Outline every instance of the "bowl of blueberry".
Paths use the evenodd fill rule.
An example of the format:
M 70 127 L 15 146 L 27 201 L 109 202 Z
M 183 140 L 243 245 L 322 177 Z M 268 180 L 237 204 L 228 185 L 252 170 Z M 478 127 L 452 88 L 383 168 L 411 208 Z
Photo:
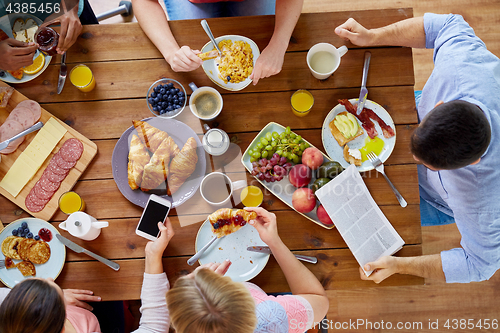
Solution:
M 187 99 L 186 92 L 183 86 L 177 80 L 164 78 L 157 81 L 152 84 L 149 89 L 146 97 L 148 106 L 151 112 L 156 116 L 164 118 L 173 118 L 179 115 L 185 108 Z

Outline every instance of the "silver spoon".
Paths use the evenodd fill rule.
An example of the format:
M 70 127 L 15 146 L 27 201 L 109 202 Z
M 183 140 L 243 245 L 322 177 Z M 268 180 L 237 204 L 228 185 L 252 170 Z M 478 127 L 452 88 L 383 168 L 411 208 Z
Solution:
M 217 50 L 222 57 L 222 53 L 218 46 L 218 45 L 215 40 L 210 28 L 206 20 L 202 20 L 201 23 L 202 26 L 205 31 L 214 45 Z

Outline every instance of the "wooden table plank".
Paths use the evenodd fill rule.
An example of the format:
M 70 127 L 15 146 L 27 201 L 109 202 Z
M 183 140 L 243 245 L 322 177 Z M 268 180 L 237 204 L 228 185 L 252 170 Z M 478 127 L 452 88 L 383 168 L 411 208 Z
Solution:
M 18 87 L 19 91 L 30 98 L 36 100 L 40 103 L 53 102 L 101 100 L 132 98 L 144 98 L 151 84 L 162 77 L 175 78 L 187 88 L 189 82 L 194 82 L 199 86 L 212 86 L 222 92 L 228 92 L 213 84 L 201 68 L 188 73 L 174 73 L 164 60 L 156 59 L 149 60 L 101 62 L 93 63 L 89 65 L 95 77 L 97 88 L 90 92 L 84 94 L 68 83 L 60 95 L 56 94 L 59 66 L 51 64 L 41 76 Z M 307 52 L 294 52 L 285 54 L 285 61 L 281 72 L 277 75 L 264 79 L 257 86 L 250 85 L 242 91 L 233 94 L 304 89 L 330 89 L 359 87 L 365 50 L 359 49 L 352 49 L 342 59 L 339 69 L 329 78 L 323 81 L 318 80 L 312 76 L 305 60 Z M 413 65 L 410 48 L 380 48 L 371 50 L 372 58 L 370 65 L 370 75 L 367 82 L 368 87 L 383 86 L 389 86 L 414 85 Z M 68 71 L 73 67 L 69 66 Z
M 120 271 L 116 272 L 95 261 L 67 262 L 56 282 L 64 289 L 69 288 L 88 289 L 94 291 L 95 295 L 101 296 L 103 301 L 112 300 L 139 299 L 143 276 L 144 266 L 144 259 L 117 260 L 121 267 Z M 359 277 L 359 266 L 348 249 L 333 250 L 301 251 L 296 253 L 317 256 L 319 261 L 317 265 L 305 264 L 315 274 L 326 289 L 342 289 L 360 287 L 380 288 L 386 286 L 394 286 L 416 284 L 423 284 L 423 278 L 404 275 L 393 275 L 382 283 L 377 285 L 370 281 L 362 281 Z M 257 284 L 267 292 L 281 292 L 290 290 L 281 270 L 275 260 L 271 258 L 263 271 L 252 282 Z M 178 278 L 193 271 L 195 267 L 187 265 L 187 257 L 172 257 L 163 259 L 163 265 L 172 286 Z M 402 256 L 414 256 L 422 253 L 420 245 L 405 246 L 398 254 Z
M 125 24 L 112 24 L 84 26 L 83 31 L 74 45 L 68 52 L 67 63 L 74 63 L 119 60 L 162 58 L 160 53 L 143 32 L 138 23 L 127 23 Z M 413 16 L 413 11 L 410 7 L 403 9 L 391 9 L 364 11 L 352 11 L 328 13 L 301 14 L 293 33 L 288 51 L 306 51 L 313 45 L 320 42 L 328 42 L 338 47 L 344 44 L 351 48 L 357 47 L 346 42 L 333 33 L 335 27 L 341 24 L 351 17 L 363 23 L 367 28 L 384 26 L 404 19 Z M 243 35 L 250 38 L 256 42 L 261 51 L 266 47 L 272 35 L 274 27 L 274 16 L 263 16 L 259 17 L 240 17 L 207 19 L 215 36 L 219 36 L 231 26 L 231 34 Z M 200 49 L 209 41 L 198 20 L 187 20 L 185 21 L 171 21 L 169 24 L 179 45 L 188 45 L 194 49 Z M 58 56 L 55 63 L 59 63 Z M 125 28 L 127 33 L 122 33 Z M 132 48 L 136 52 L 130 52 Z

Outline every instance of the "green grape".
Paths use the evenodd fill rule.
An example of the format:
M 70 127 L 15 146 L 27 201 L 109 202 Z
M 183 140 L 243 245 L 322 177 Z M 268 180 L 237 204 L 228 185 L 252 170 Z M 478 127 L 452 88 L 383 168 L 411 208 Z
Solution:
M 297 153 L 299 150 L 300 152 L 300 150 L 299 146 L 295 146 L 292 150 L 293 153 Z
M 306 142 L 304 142 L 305 148 L 305 149 L 311 146 Z
M 279 135 L 280 139 L 284 139 L 286 135 L 286 134 L 287 133 L 283 132 Z
M 283 154 L 285 153 L 280 149 L 279 149 L 275 152 L 280 156 L 285 156 Z
M 290 138 L 292 138 L 292 139 L 296 138 L 296 134 L 292 132 L 291 134 L 290 132 Z
M 299 150 L 297 153 L 298 156 L 302 156 L 303 155 L 303 151 Z
M 251 157 L 250 160 L 251 164 L 252 162 L 256 162 L 258 160 L 253 157 Z
M 252 150 L 254 149 L 249 149 L 248 151 L 248 155 L 251 156 L 252 156 L 254 151 Z
M 279 135 L 275 130 L 272 134 L 272 136 L 275 140 L 276 139 L 280 136 Z
M 262 137 L 260 140 L 260 144 L 261 142 L 263 146 L 267 145 L 268 144 L 268 140 L 266 138 Z
M 300 140 L 296 139 L 295 140 L 294 138 L 293 143 L 298 144 L 300 143 Z
M 288 152 L 287 151 L 284 155 L 287 159 L 291 160 L 292 153 Z
M 303 151 L 306 149 L 305 143 L 301 143 L 300 146 L 300 150 Z
M 272 147 L 276 147 L 277 145 L 277 141 L 272 141 L 271 144 Z
M 291 130 L 290 126 L 287 126 L 285 130 L 285 132 L 288 136 L 291 132 Z
M 294 164 L 295 162 L 295 164 L 299 163 L 299 157 L 295 155 L 295 156 L 292 160 Z
M 270 141 L 272 140 L 272 136 L 271 132 L 267 132 L 269 133 L 266 133 L 266 138 L 269 142 Z
M 268 156 L 272 157 L 276 151 L 274 150 L 272 150 L 268 152 Z
M 259 159 L 261 157 L 261 153 L 258 152 L 254 152 L 253 157 L 257 159 Z
M 302 137 L 299 135 L 295 138 L 300 141 L 301 139 L 302 141 Z
M 263 146 L 263 144 L 259 142 L 256 146 L 257 150 L 256 148 L 254 151 L 258 151 L 262 150 Z
M 290 153 L 289 155 L 289 159 L 292 159 L 293 160 L 297 158 L 297 155 L 294 153 Z
M 283 144 L 287 144 L 288 142 L 288 140 L 286 139 L 282 139 L 281 142 Z
M 268 154 L 268 151 L 264 150 L 261 155 L 262 158 L 267 158 Z
M 269 151 L 273 149 L 271 145 L 268 145 L 264 148 L 268 151 Z

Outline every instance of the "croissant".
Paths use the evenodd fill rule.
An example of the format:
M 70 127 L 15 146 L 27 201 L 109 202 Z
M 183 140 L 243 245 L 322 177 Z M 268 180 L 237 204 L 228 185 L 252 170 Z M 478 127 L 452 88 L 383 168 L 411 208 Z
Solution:
M 149 161 L 144 167 L 144 172 L 142 177 L 141 190 L 148 191 L 157 187 L 167 179 L 169 172 L 169 165 L 171 158 L 179 153 L 179 148 L 172 138 L 169 135 L 159 146 Z
M 195 171 L 198 158 L 196 150 L 197 150 L 197 144 L 194 138 L 190 137 L 182 149 L 172 160 L 170 164 L 170 171 L 168 179 L 168 195 L 171 195 L 177 191 L 182 185 L 187 178 Z
M 147 149 L 137 135 L 133 134 L 130 146 L 128 158 L 128 184 L 132 190 L 138 189 L 142 181 L 144 167 L 150 160 L 150 156 Z
M 139 138 L 144 142 L 150 152 L 154 153 L 157 150 L 161 143 L 168 137 L 169 137 L 167 133 L 156 128 L 143 121 L 133 120 L 132 122 L 138 133 Z
M 233 210 L 228 208 L 222 208 L 208 216 L 208 218 L 212 226 L 212 232 L 219 238 L 232 233 L 238 230 L 251 220 L 257 218 L 257 214 L 254 212 L 248 211 L 241 209 L 237 210 Z

